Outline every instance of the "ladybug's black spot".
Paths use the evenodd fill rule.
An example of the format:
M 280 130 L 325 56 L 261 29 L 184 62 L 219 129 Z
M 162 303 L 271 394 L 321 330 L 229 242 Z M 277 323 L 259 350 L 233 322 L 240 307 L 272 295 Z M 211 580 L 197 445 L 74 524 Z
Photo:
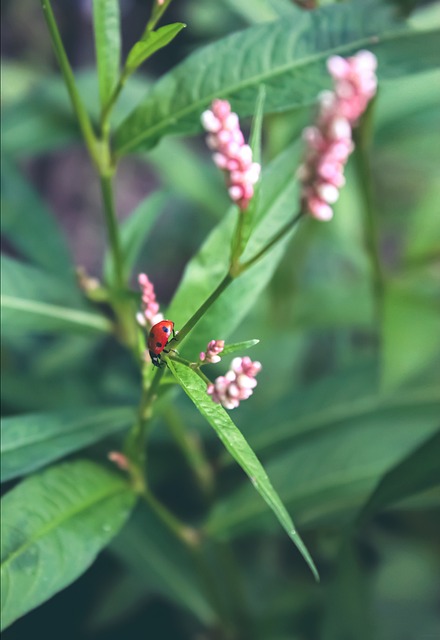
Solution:
M 164 326 L 165 327 L 162 327 L 164 333 L 168 333 L 169 331 L 168 327 Z
M 156 346 L 159 347 L 163 346 L 162 345 L 162 343 L 160 342 L 156 342 Z

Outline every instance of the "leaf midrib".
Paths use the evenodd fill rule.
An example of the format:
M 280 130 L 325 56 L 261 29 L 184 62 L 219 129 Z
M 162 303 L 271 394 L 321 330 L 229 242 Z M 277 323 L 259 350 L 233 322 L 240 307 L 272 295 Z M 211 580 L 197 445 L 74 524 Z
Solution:
M 1 563 L 1 570 L 7 569 L 7 564 L 10 563 L 17 557 L 26 551 L 39 540 L 52 532 L 57 528 L 80 513 L 85 512 L 97 504 L 115 496 L 128 490 L 128 485 L 122 485 L 112 489 L 111 491 L 107 490 L 96 495 L 91 499 L 82 503 L 81 506 L 65 511 L 63 515 L 53 520 L 47 525 L 41 528 L 39 532 L 32 537 L 32 539 L 27 541 L 15 550 L 10 553 Z
M 34 434 L 34 439 L 31 438 L 27 441 L 22 441 L 18 444 L 14 446 L 14 444 L 8 447 L 8 443 L 4 446 L 4 441 L 5 437 L 3 436 L 1 445 L 0 446 L 0 452 L 1 454 L 18 451 L 19 450 L 37 444 L 46 443 L 63 436 L 81 432 L 88 427 L 93 427 L 102 426 L 100 421 L 104 421 L 112 415 L 112 411 L 108 410 L 104 415 L 103 413 L 99 420 L 88 419 L 84 418 L 83 420 L 76 423 L 76 428 L 73 423 L 70 427 L 71 428 L 63 426 L 62 430 L 56 433 L 52 433 L 45 437 L 44 433 L 40 432 Z
M 226 96 L 233 92 L 244 89 L 250 86 L 263 82 L 269 78 L 273 78 L 286 72 L 323 59 L 334 53 L 341 53 L 370 44 L 379 44 L 391 40 L 409 36 L 419 32 L 418 31 L 406 31 L 393 33 L 382 36 L 378 36 L 372 35 L 352 42 L 347 44 L 331 48 L 317 54 L 302 58 L 300 63 L 293 61 L 280 66 L 276 71 L 267 71 L 258 75 L 255 75 L 245 81 L 239 82 L 222 91 L 222 95 Z M 118 158 L 131 149 L 137 147 L 138 143 L 153 137 L 155 133 L 168 126 L 168 124 L 180 119 L 189 113 L 201 108 L 214 99 L 218 97 L 218 92 L 206 95 L 201 99 L 194 102 L 179 111 L 175 111 L 169 116 L 164 119 L 159 121 L 156 125 L 144 130 L 128 143 L 116 149 L 115 153 Z M 133 117 L 137 110 L 141 109 L 142 103 L 135 110 L 119 127 L 120 129 Z M 435 33 L 435 29 L 423 33 Z
M 418 393 L 410 394 L 404 397 L 394 398 L 378 398 L 373 395 L 365 397 L 344 408 L 342 403 L 315 413 L 311 416 L 298 416 L 297 421 L 301 423 L 301 429 L 289 435 L 287 439 L 285 434 L 281 434 L 276 438 L 271 438 L 272 432 L 266 432 L 252 439 L 252 446 L 259 451 L 267 447 L 281 443 L 285 440 L 291 441 L 308 434 L 327 427 L 331 423 L 341 420 L 346 420 L 370 414 L 380 410 L 423 405 L 440 402 L 439 388 L 433 387 Z M 229 464 L 226 459 L 223 464 Z
M 27 311 L 33 313 L 52 318 L 66 320 L 72 323 L 97 329 L 110 332 L 112 331 L 112 323 L 105 318 L 101 316 L 69 308 L 31 300 L 24 298 L 19 298 L 8 295 L 1 295 L 1 304 L 3 307 L 15 310 Z

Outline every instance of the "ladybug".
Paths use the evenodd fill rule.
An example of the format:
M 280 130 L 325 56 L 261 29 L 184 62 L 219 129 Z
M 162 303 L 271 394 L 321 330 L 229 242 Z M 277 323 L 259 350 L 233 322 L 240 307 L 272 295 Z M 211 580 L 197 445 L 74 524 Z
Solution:
M 160 353 L 163 352 L 171 335 L 175 335 L 173 322 L 169 320 L 162 320 L 154 325 L 151 329 L 147 341 L 149 352 L 153 365 L 160 368 L 161 362 Z

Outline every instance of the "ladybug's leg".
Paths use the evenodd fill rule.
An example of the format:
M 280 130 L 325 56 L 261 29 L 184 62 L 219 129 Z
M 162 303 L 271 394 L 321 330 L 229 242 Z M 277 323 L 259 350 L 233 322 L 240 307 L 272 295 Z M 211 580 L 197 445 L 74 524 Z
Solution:
M 164 349 L 164 351 L 162 352 L 169 354 L 167 353 L 173 352 L 177 354 L 178 354 L 178 351 L 175 349 L 169 348 L 171 349 Z

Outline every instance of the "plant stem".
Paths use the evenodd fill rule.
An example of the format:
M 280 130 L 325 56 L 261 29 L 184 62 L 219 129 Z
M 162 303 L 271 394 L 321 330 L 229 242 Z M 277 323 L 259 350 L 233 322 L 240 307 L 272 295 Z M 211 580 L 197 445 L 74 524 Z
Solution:
M 112 180 L 112 175 L 100 175 L 100 181 L 104 207 L 105 216 L 114 272 L 114 282 L 117 289 L 121 290 L 125 287 L 124 276 L 123 256 L 120 241 L 114 198 Z
M 265 255 L 275 245 L 294 227 L 303 215 L 304 213 L 303 211 L 299 211 L 294 217 L 294 218 L 284 225 L 276 235 L 269 241 L 267 245 L 260 250 L 257 254 L 250 259 L 244 263 L 240 264 L 240 273 L 246 270 L 252 266 Z
M 143 391 L 138 411 L 138 417 L 136 422 L 127 437 L 125 444 L 124 451 L 134 467 L 138 476 L 143 478 L 145 471 L 146 454 L 145 449 L 145 440 L 152 406 L 156 398 L 160 383 L 165 372 L 165 368 L 159 368 L 156 372 L 150 387 Z
M 159 4 L 154 0 L 155 3 L 153 9 L 152 14 L 147 24 L 147 26 L 144 32 L 143 37 L 154 29 L 157 23 L 160 19 L 168 7 L 172 0 L 165 0 L 162 5 Z
M 170 407 L 165 412 L 166 423 L 175 441 L 181 450 L 198 483 L 200 488 L 204 494 L 211 494 L 214 480 L 212 468 L 205 455 L 200 441 L 196 434 L 192 434 L 187 432 L 179 414 L 174 408 Z
M 64 48 L 55 18 L 51 5 L 50 0 L 40 0 L 41 4 L 52 42 L 55 53 L 70 97 L 71 102 L 77 118 L 91 158 L 97 168 L 100 164 L 100 155 L 96 138 L 88 115 L 77 89 L 73 73 Z
M 141 495 L 144 500 L 152 509 L 167 527 L 186 545 L 194 548 L 198 546 L 200 542 L 200 532 L 196 529 L 187 525 L 182 522 L 157 499 L 146 486 Z
M 233 281 L 234 277 L 229 271 L 214 291 L 186 323 L 173 340 L 172 343 L 177 344 L 181 343 L 192 329 L 221 294 L 231 283 Z
M 125 84 L 127 77 L 123 71 L 112 94 L 102 110 L 101 117 L 101 126 L 102 132 L 104 137 L 108 137 L 110 125 L 109 124 L 109 119 L 114 106 Z

